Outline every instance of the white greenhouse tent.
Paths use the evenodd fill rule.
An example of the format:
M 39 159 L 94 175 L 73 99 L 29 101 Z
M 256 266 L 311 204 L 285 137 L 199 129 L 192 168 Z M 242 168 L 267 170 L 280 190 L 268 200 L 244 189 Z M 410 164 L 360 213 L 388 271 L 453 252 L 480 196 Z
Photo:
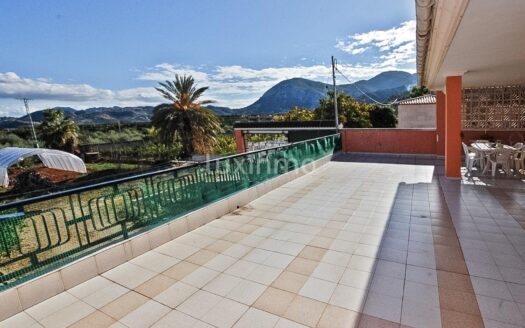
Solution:
M 38 156 L 45 167 L 82 173 L 86 173 L 86 167 L 82 159 L 77 156 L 67 152 L 52 149 L 7 147 L 0 149 L 0 185 L 6 187 L 9 185 L 8 169 L 9 167 L 26 158 L 34 156 Z

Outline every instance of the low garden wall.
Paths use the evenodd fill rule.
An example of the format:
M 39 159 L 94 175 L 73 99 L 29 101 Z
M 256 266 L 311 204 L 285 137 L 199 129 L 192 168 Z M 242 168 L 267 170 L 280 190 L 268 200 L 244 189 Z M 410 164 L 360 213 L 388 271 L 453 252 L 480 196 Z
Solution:
M 403 154 L 436 154 L 438 142 L 435 129 L 400 129 L 393 128 L 389 129 L 344 129 L 341 131 L 342 135 L 342 150 L 346 152 L 392 153 Z

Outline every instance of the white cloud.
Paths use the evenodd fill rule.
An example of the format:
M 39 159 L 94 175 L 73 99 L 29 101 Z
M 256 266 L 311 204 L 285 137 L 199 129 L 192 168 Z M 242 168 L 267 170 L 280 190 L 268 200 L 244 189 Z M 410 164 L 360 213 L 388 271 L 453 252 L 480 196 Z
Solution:
M 416 47 L 415 42 L 410 42 L 400 46 L 387 54 L 381 56 L 382 62 L 385 65 L 394 66 L 402 64 L 415 64 L 416 60 Z
M 196 81 L 207 82 L 208 78 L 207 73 L 194 69 L 188 66 L 174 65 L 166 63 L 156 65 L 154 68 L 149 68 L 146 72 L 142 72 L 137 79 L 142 80 L 157 81 L 172 80 L 175 74 L 182 75 L 191 75 Z
M 218 66 L 210 71 L 206 72 L 190 67 L 185 67 L 166 63 L 162 63 L 140 74 L 137 79 L 148 81 L 160 81 L 173 79 L 175 74 L 181 74 L 192 75 L 195 79 L 197 84 L 208 86 L 209 90 L 206 95 L 209 99 L 216 100 L 218 106 L 226 106 L 234 108 L 243 107 L 252 103 L 260 97 L 263 93 L 274 85 L 283 80 L 296 77 L 300 77 L 310 79 L 324 81 L 329 77 L 330 71 L 329 67 L 322 65 L 285 67 L 273 67 L 258 69 L 249 68 L 237 65 L 227 66 Z
M 12 99 L 21 98 L 26 98 L 44 100 L 56 100 L 77 102 L 94 101 L 113 101 L 117 102 L 136 101 L 157 101 L 160 99 L 157 92 L 151 88 L 136 88 L 113 91 L 114 90 L 96 88 L 87 84 L 68 84 L 52 83 L 45 79 L 33 79 L 20 77 L 15 72 L 7 72 L 5 73 L 0 73 L 0 98 L 8 98 Z
M 13 72 L 0 72 L 0 99 L 4 99 L 0 105 L 0 114 L 18 113 L 20 109 L 17 101 L 9 101 L 5 99 L 29 98 L 34 99 L 35 106 L 46 106 L 41 108 L 56 106 L 69 106 L 80 109 L 95 106 L 121 106 L 154 105 L 161 103 L 163 99 L 153 87 L 156 82 L 173 79 L 176 74 L 193 76 L 198 85 L 210 87 L 204 98 L 216 100 L 218 106 L 226 106 L 236 108 L 247 106 L 259 98 L 264 92 L 277 83 L 286 79 L 298 77 L 324 82 L 330 81 L 331 69 L 325 63 L 307 66 L 303 57 L 300 65 L 285 67 L 275 67 L 253 68 L 237 65 L 209 67 L 203 66 L 186 66 L 178 64 L 162 63 L 144 70 L 132 70 L 138 74 L 136 80 L 151 86 L 118 90 L 98 88 L 87 84 L 72 84 L 58 83 L 46 78 L 30 78 L 22 77 Z M 374 51 L 367 63 L 356 64 L 340 63 L 337 67 L 353 81 L 370 78 L 384 71 L 401 69 L 411 72 L 415 72 L 415 21 L 408 21 L 387 30 L 377 30 L 350 35 L 347 39 L 338 41 L 336 47 L 345 52 L 355 55 Z M 342 78 L 338 77 L 339 83 L 347 83 Z
M 87 84 L 69 84 L 53 83 L 48 79 L 34 79 L 21 77 L 13 72 L 0 73 L 0 99 L 4 99 L 2 107 L 0 107 L 0 115 L 6 115 L 21 116 L 19 102 L 13 101 L 15 99 L 29 98 L 33 100 L 33 104 L 39 109 L 57 106 L 70 106 L 79 109 L 96 106 L 133 106 L 147 104 L 157 104 L 162 102 L 162 98 L 155 89 L 146 87 L 115 90 L 96 88 Z
M 361 54 L 372 49 L 382 53 L 388 52 L 388 54 L 381 55 L 379 58 L 385 60 L 384 66 L 388 66 L 392 65 L 397 66 L 413 63 L 415 58 L 416 20 L 402 22 L 399 26 L 384 30 L 375 30 L 363 33 L 359 33 L 348 36 L 345 40 L 340 40 L 336 43 L 336 47 L 342 51 L 354 55 Z
M 166 63 L 162 63 L 137 76 L 139 80 L 158 81 L 174 79 L 174 73 L 192 75 L 198 84 L 209 86 L 206 98 L 217 100 L 217 105 L 235 108 L 247 106 L 257 99 L 267 90 L 281 81 L 292 78 L 299 77 L 324 82 L 331 82 L 331 67 L 324 65 L 315 65 L 309 66 L 301 65 L 289 67 L 272 67 L 257 69 L 236 65 L 228 66 L 219 66 L 212 70 L 207 72 L 200 71 L 190 67 L 183 67 Z M 394 70 L 400 68 L 390 64 L 390 60 L 383 63 L 375 63 L 367 65 L 361 65 L 339 64 L 339 69 L 353 81 L 370 78 L 386 70 Z M 343 79 L 340 83 L 347 83 Z
M 139 73 L 137 80 L 155 82 L 174 79 L 175 74 L 192 75 L 199 86 L 208 86 L 209 89 L 204 98 L 218 101 L 215 105 L 236 108 L 244 107 L 256 101 L 263 93 L 276 84 L 287 79 L 298 77 L 324 82 L 331 81 L 331 70 L 329 66 L 322 65 L 283 67 L 272 67 L 257 69 L 244 67 L 236 65 L 230 66 L 219 66 L 208 72 L 190 67 L 163 63 Z M 34 99 L 34 104 L 38 109 L 56 106 L 68 106 L 80 109 L 97 106 L 122 106 L 155 105 L 160 103 L 164 100 L 153 87 L 145 87 L 115 90 L 97 88 L 87 84 L 69 84 L 53 83 L 48 80 L 24 78 L 12 72 L 0 73 L 0 99 L 14 99 L 27 98 Z M 395 51 L 383 57 L 380 63 L 365 65 L 338 64 L 339 69 L 353 81 L 370 78 L 386 70 L 400 69 L 395 64 L 401 59 L 410 57 L 410 48 L 400 47 Z M 0 115 L 9 115 L 20 116 L 20 110 L 18 104 L 16 109 L 11 105 L 0 108 Z M 339 77 L 339 84 L 348 82 Z
M 31 98 L 42 98 L 46 99 L 60 97 L 71 100 L 84 100 L 99 96 L 106 97 L 110 90 L 98 90 L 86 84 L 72 84 L 68 85 L 60 84 L 55 84 L 39 79 L 31 79 L 23 78 L 12 72 L 7 72 L 5 73 L 0 73 L 0 97 L 7 98 L 20 98 L 24 97 Z
M 341 40 L 339 40 L 336 45 L 336 49 L 337 48 L 345 52 L 350 54 L 355 55 L 363 53 L 370 48 L 368 47 L 360 47 L 359 43 L 357 42 L 349 42 Z

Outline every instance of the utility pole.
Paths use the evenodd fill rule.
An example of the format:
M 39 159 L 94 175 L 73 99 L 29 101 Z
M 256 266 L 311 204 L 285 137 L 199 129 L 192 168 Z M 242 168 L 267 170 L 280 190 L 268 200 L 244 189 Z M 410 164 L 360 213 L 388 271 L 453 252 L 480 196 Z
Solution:
M 36 147 L 39 148 L 39 145 L 35 129 L 31 114 L 29 107 L 29 99 L 25 98 L 23 98 L 24 106 L 25 104 L 25 109 L 29 118 L 31 126 L 33 138 L 35 143 Z
M 340 131 L 339 130 L 339 124 L 338 111 L 337 98 L 336 81 L 336 77 L 335 73 L 336 67 L 336 61 L 333 55 L 331 58 L 332 68 L 333 86 L 334 106 L 335 118 L 336 132 Z

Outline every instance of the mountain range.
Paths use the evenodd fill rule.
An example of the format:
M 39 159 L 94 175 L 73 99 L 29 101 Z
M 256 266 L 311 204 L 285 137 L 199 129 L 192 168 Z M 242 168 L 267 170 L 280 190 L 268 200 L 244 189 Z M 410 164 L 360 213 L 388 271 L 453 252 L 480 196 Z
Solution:
M 317 107 L 320 99 L 326 96 L 327 92 L 332 90 L 332 85 L 301 78 L 292 78 L 278 83 L 265 92 L 257 101 L 247 107 L 236 109 L 226 107 L 212 106 L 207 107 L 220 115 L 268 115 L 286 112 L 294 106 L 304 107 L 313 109 Z M 363 80 L 350 84 L 342 84 L 337 86 L 338 91 L 343 92 L 354 97 L 359 100 L 369 102 L 371 98 L 380 102 L 386 102 L 406 95 L 410 87 L 416 84 L 416 75 L 401 71 L 386 71 L 368 80 Z M 138 106 L 136 107 L 99 107 L 82 110 L 76 110 L 70 107 L 59 107 L 53 108 L 63 111 L 67 117 L 71 117 L 78 124 L 136 123 L 148 122 L 152 115 L 154 106 Z M 26 115 L 18 118 L 10 117 L 0 117 L 0 128 L 15 128 L 29 123 L 29 117 Z M 43 118 L 43 110 L 32 112 L 32 120 L 39 123 Z
M 325 97 L 328 91 L 332 91 L 333 86 L 325 83 L 299 78 L 293 78 L 278 83 L 263 94 L 257 101 L 250 105 L 239 110 L 246 114 L 250 115 L 273 114 L 287 112 L 294 106 L 304 107 L 313 109 L 317 107 L 321 98 Z M 388 71 L 379 74 L 368 80 L 361 80 L 351 84 L 342 84 L 337 86 L 337 90 L 345 93 L 361 101 L 370 102 L 370 98 L 380 102 L 386 102 L 405 95 L 412 86 L 416 84 L 417 80 L 416 74 L 412 74 L 402 71 Z

